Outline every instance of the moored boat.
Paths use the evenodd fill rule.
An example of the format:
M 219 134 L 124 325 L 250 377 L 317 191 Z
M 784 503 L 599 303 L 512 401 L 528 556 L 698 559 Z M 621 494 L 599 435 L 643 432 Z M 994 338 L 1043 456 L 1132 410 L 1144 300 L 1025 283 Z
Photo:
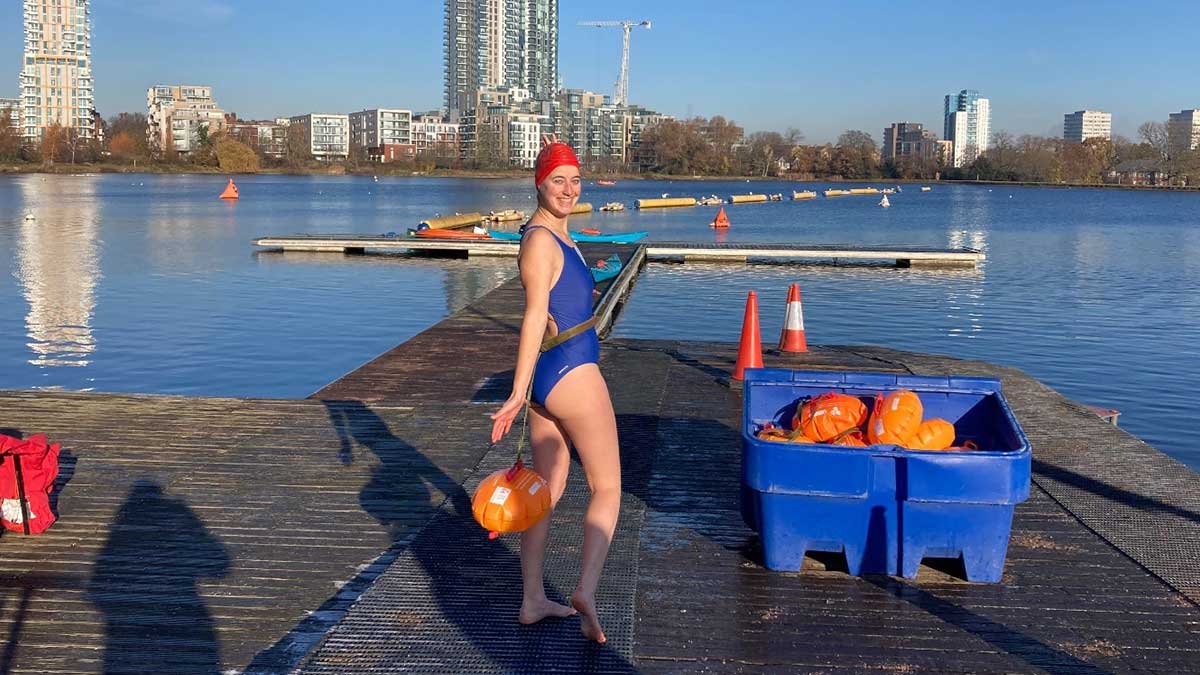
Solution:
M 919 191 L 926 192 L 930 192 L 932 188 L 928 186 L 922 186 Z
M 606 180 L 597 180 L 595 184 L 602 186 L 612 186 L 616 184 L 616 181 Z
M 601 211 L 610 212 L 621 211 L 625 210 L 625 205 L 620 202 L 609 202 L 602 206 L 599 210 Z
M 711 196 L 704 197 L 698 200 L 698 204 L 706 206 L 717 205 L 722 205 L 726 202 L 724 199 L 716 195 L 709 195 Z
M 514 209 L 508 209 L 500 211 L 492 211 L 483 217 L 483 222 L 492 222 L 494 223 L 524 220 L 526 216 L 525 212 Z

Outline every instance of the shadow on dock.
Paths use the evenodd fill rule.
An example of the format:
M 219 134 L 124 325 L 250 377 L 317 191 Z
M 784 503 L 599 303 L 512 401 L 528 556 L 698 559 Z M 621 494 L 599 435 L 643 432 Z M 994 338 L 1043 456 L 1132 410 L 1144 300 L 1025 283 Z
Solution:
M 552 666 L 559 650 L 547 646 L 551 643 L 583 643 L 577 619 L 548 620 L 534 626 L 522 626 L 516 621 L 521 599 L 519 555 L 500 540 L 490 540 L 471 515 L 471 500 L 465 489 L 410 444 L 394 435 L 384 420 L 359 401 L 323 401 L 341 442 L 337 459 L 344 464 L 363 460 L 355 451 L 364 447 L 380 462 L 359 495 L 362 508 L 393 532 L 394 563 L 375 581 L 304 667 L 304 672 L 336 672 L 341 669 L 405 668 L 412 672 L 435 672 L 430 663 L 453 671 L 451 664 L 478 664 L 481 659 L 504 672 L 534 672 Z M 594 645 L 586 645 L 587 670 L 636 673 L 635 669 L 612 650 Z M 413 535 L 413 529 L 400 526 L 398 509 L 426 508 L 432 520 Z M 548 598 L 563 603 L 567 597 L 559 589 L 547 587 Z M 469 645 L 447 636 L 446 623 L 453 627 L 451 634 L 463 637 Z
M 1135 493 L 1099 480 L 1035 459 L 1031 463 L 1034 473 L 1074 487 L 1101 498 L 1143 511 L 1164 513 L 1200 524 L 1200 514 L 1165 502 L 1159 499 Z
M 1024 662 L 1034 669 L 1085 675 L 1106 675 L 1110 672 L 1032 637 L 933 594 L 901 579 L 883 576 L 864 576 L 865 580 L 891 596 L 909 603 L 946 623 L 985 641 L 1002 652 Z
M 165 495 L 161 484 L 142 478 L 134 483 L 112 524 L 109 538 L 98 555 L 87 591 L 87 597 L 103 615 L 105 624 L 104 673 L 169 671 L 177 673 L 220 674 L 220 646 L 214 622 L 197 587 L 201 580 L 226 577 L 232 564 L 225 546 L 205 528 L 198 516 L 181 499 Z M 170 653 L 170 664 L 157 660 Z

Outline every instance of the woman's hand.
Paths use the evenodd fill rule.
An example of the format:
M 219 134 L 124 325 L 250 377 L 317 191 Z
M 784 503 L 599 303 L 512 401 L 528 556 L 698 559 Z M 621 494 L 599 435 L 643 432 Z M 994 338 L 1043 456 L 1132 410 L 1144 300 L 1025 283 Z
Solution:
M 525 401 L 520 395 L 514 394 L 507 400 L 497 412 L 491 415 L 493 422 L 493 426 L 491 440 L 493 444 L 499 442 L 510 430 L 516 416 L 520 413 Z
M 542 142 L 542 147 L 545 147 L 549 145 L 554 144 L 559 142 L 556 134 L 542 134 L 541 140 Z

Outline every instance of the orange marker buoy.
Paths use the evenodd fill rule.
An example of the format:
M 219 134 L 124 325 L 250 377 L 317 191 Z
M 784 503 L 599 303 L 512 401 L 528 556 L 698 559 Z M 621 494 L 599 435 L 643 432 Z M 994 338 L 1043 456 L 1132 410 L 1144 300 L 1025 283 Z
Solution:
M 228 183 L 224 190 L 220 195 L 220 199 L 227 200 L 239 200 L 239 192 L 237 187 L 232 179 L 229 179 Z
M 714 228 L 727 228 L 730 226 L 730 222 L 723 207 L 722 206 L 716 217 L 710 226 Z
M 749 368 L 763 368 L 760 326 L 758 316 L 757 293 L 750 290 L 747 300 L 738 354 L 732 380 L 744 380 L 744 369 Z

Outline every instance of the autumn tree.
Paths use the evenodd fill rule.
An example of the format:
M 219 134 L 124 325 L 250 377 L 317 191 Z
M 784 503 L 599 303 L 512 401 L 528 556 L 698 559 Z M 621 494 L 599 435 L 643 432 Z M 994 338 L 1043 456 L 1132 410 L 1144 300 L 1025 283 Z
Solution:
M 217 142 L 215 151 L 219 166 L 222 172 L 231 173 L 256 173 L 259 169 L 259 158 L 252 148 L 228 136 L 222 138 Z
M 22 141 L 19 129 L 13 124 L 7 109 L 0 109 L 0 161 L 9 162 L 14 162 L 20 159 Z
M 53 165 L 59 157 L 62 149 L 64 130 L 61 125 L 56 122 L 43 128 L 41 141 L 39 145 L 40 155 L 43 163 L 47 165 Z
M 1138 131 L 1138 136 L 1142 141 L 1155 149 L 1159 154 L 1161 159 L 1165 159 L 1169 157 L 1170 153 L 1168 129 L 1166 123 L 1149 121 L 1139 126 Z
M 125 112 L 117 115 L 109 119 L 107 135 L 110 153 L 116 158 L 123 161 L 128 161 L 136 159 L 148 159 L 150 155 L 148 136 L 148 124 L 145 115 Z M 119 148 L 115 147 L 118 138 L 122 138 Z
M 286 148 L 286 160 L 289 166 L 296 167 L 303 166 L 312 159 L 310 136 L 304 124 L 298 123 L 291 123 L 288 129 Z

